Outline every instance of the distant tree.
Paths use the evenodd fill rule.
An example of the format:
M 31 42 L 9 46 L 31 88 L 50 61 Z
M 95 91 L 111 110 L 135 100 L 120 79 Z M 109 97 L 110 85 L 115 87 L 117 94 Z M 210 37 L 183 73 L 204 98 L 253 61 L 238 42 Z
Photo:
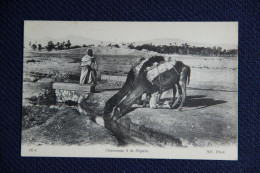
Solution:
M 55 50 L 60 50 L 61 46 L 59 45 L 61 45 L 58 41 L 55 46 Z
M 225 56 L 227 51 L 226 50 L 225 48 L 223 51 L 223 56 Z
M 68 48 L 70 48 L 71 44 L 69 39 L 67 42 L 68 46 Z
M 118 44 L 115 44 L 114 47 L 119 48 L 120 48 Z
M 132 43 L 127 46 L 131 49 L 134 49 L 135 48 L 133 44 Z
M 82 46 L 76 45 L 75 46 L 71 46 L 70 49 L 80 48 Z
M 192 55 L 211 56 L 237 56 L 238 52 L 238 50 L 236 49 L 225 50 L 225 48 L 222 52 L 222 47 L 218 46 L 219 47 L 213 46 L 215 47 L 200 47 L 192 46 L 192 47 L 187 43 L 182 44 L 181 46 L 177 46 L 176 43 L 168 45 L 160 45 L 156 46 L 149 43 L 141 45 L 134 46 L 133 43 L 128 43 L 128 48 L 132 49 L 141 50 L 145 49 L 149 51 L 152 51 L 165 54 L 171 54 L 171 53 L 187 55 Z M 114 46 L 116 45 L 111 45 Z
M 34 45 L 31 45 L 32 50 L 34 50 L 34 52 L 37 48 L 36 44 L 32 44 Z
M 231 50 L 227 50 L 226 55 L 227 56 L 237 56 L 238 52 L 238 50 L 236 49 L 229 49 Z
M 42 49 L 42 45 L 40 44 L 38 44 L 38 50 L 41 51 Z
M 187 43 L 183 43 L 185 44 L 182 44 L 183 54 L 188 54 L 189 52 L 189 45 Z
M 186 47 L 186 53 L 187 55 L 190 54 L 190 45 L 187 44 Z
M 46 48 L 48 51 L 52 51 L 55 47 L 52 41 L 49 41 L 46 47 Z
M 68 50 L 71 46 L 70 40 L 69 39 L 65 45 L 65 46 Z
M 84 43 L 82 47 L 87 47 Z
M 218 46 L 216 51 L 216 55 L 219 56 L 221 55 L 222 47 Z

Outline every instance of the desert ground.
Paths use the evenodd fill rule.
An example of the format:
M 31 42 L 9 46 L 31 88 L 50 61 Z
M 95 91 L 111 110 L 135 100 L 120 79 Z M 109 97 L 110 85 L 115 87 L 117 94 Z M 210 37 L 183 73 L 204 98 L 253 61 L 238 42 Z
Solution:
M 136 58 L 157 55 L 157 53 L 144 50 L 140 51 L 122 48 L 100 47 L 93 47 L 94 53 L 98 58 L 99 68 L 103 75 L 96 88 L 96 92 L 86 102 L 84 107 L 77 105 L 68 105 L 60 103 L 55 103 L 55 95 L 52 89 L 52 83 L 56 81 L 63 82 L 78 82 L 80 73 L 80 61 L 86 52 L 86 48 L 82 48 L 63 51 L 54 51 L 50 53 L 24 52 L 24 59 L 23 102 L 22 125 L 22 143 L 32 145 L 90 145 L 94 144 L 131 145 L 154 145 L 163 147 L 167 145 L 179 147 L 195 147 L 214 146 L 237 145 L 237 104 L 238 84 L 237 57 L 213 57 L 182 55 L 162 55 L 165 56 L 171 56 L 178 60 L 180 60 L 191 67 L 191 78 L 187 90 L 187 98 L 184 105 L 183 111 L 180 112 L 176 109 L 167 109 L 163 107 L 163 101 L 171 101 L 172 91 L 168 91 L 163 94 L 158 109 L 153 109 L 135 104 L 127 114 L 117 122 L 104 122 L 102 118 L 102 109 L 105 103 L 111 96 L 117 92 L 124 82 L 127 72 Z

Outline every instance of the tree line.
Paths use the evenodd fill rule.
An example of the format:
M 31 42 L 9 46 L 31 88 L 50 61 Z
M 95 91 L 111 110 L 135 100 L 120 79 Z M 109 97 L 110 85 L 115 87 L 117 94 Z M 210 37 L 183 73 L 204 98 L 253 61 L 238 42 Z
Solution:
M 135 46 L 135 43 L 126 44 L 124 42 L 122 45 L 127 47 L 131 49 L 141 50 L 145 49 L 147 50 L 165 54 L 170 54 L 191 55 L 212 56 L 237 56 L 239 50 L 235 49 L 231 49 L 227 50 L 228 49 L 222 49 L 222 47 L 218 46 L 210 47 L 206 47 L 190 46 L 189 44 L 185 43 L 179 46 L 175 44 L 165 45 L 160 45 L 156 46 L 150 43 L 151 44 L 147 44 L 139 45 Z M 48 42 L 46 46 L 42 46 L 41 44 L 33 44 L 29 43 L 29 46 L 31 46 L 32 50 L 36 51 L 36 50 L 40 51 L 44 49 L 48 51 L 56 50 L 71 49 L 79 48 L 84 47 L 92 47 L 95 45 L 93 44 L 87 45 L 83 44 L 82 46 L 77 45 L 73 46 L 72 45 L 69 39 L 67 42 L 58 42 L 55 44 L 51 41 Z M 111 47 L 119 48 L 121 47 L 117 44 L 109 44 L 106 46 Z M 98 45 L 98 47 L 100 46 L 102 45 Z
M 36 50 L 40 51 L 46 49 L 44 50 L 50 51 L 55 50 L 72 49 L 84 47 L 91 47 L 95 46 L 94 44 L 90 44 L 90 45 L 83 44 L 82 46 L 78 45 L 72 46 L 72 43 L 71 45 L 70 40 L 66 41 L 68 42 L 58 42 L 55 44 L 54 45 L 53 41 L 49 41 L 46 46 L 43 46 L 40 44 L 37 45 L 36 43 L 34 44 L 33 45 L 30 41 L 29 45 L 33 51 L 38 51 Z M 120 46 L 118 44 L 112 45 L 113 44 L 109 44 L 106 46 L 120 48 Z M 98 45 L 99 47 L 102 45 Z
M 68 49 L 72 48 L 70 41 L 71 40 L 67 40 L 67 42 L 58 42 L 55 44 L 51 41 L 48 42 L 46 46 L 42 46 L 41 44 L 36 45 L 38 44 L 31 44 L 31 43 L 30 41 L 29 45 L 32 49 L 32 50 L 36 51 L 36 50 L 40 51 L 44 49 L 46 49 L 48 51 L 57 50 Z
M 238 50 L 236 49 L 228 49 L 230 50 L 223 49 L 220 46 L 216 47 L 217 46 L 211 47 L 201 47 L 191 46 L 186 43 L 183 44 L 179 46 L 175 43 L 173 46 L 172 44 L 168 45 L 162 45 L 156 46 L 151 44 L 146 44 L 134 46 L 134 44 L 132 43 L 127 46 L 131 49 L 141 50 L 144 49 L 151 51 L 152 51 L 165 54 L 172 54 L 189 55 L 193 55 L 212 56 L 237 56 L 238 52 Z

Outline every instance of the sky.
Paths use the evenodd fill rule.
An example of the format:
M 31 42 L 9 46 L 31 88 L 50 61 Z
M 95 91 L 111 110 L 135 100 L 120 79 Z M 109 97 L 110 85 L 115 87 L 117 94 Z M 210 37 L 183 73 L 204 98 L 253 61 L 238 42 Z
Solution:
M 143 41 L 162 38 L 175 39 L 180 39 L 192 42 L 208 43 L 215 44 L 231 44 L 238 45 L 238 22 L 83 22 L 61 21 L 25 21 L 24 34 L 25 38 L 41 39 L 47 37 L 51 38 L 56 39 L 62 38 L 70 35 L 78 36 L 103 41 L 126 42 L 134 42 Z

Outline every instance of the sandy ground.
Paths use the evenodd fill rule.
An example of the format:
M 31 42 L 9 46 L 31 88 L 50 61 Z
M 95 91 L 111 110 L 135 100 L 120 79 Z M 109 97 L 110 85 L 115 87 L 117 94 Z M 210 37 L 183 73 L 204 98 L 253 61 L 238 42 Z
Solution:
M 182 112 L 177 111 L 177 109 L 155 109 L 151 110 L 150 108 L 137 108 L 125 116 L 130 118 L 132 123 L 141 126 L 170 135 L 181 141 L 183 146 L 215 146 L 232 144 L 236 143 L 237 137 L 237 93 L 235 92 L 212 91 L 202 90 L 187 90 L 188 97 L 184 105 L 184 108 Z M 162 100 L 171 100 L 167 97 Z
M 102 118 L 95 116 L 100 114 L 105 101 L 114 94 L 117 90 L 105 91 L 101 90 L 93 95 L 92 101 L 88 102 L 85 112 L 77 106 L 55 105 L 34 105 L 30 108 L 25 106 L 32 104 L 27 99 L 40 94 L 43 90 L 51 87 L 51 82 L 56 81 L 59 74 L 62 78 L 65 73 L 75 74 L 79 74 L 79 61 L 68 58 L 62 59 L 55 57 L 33 57 L 36 62 L 25 62 L 32 57 L 24 59 L 24 66 L 23 101 L 24 110 L 22 120 L 23 118 L 22 142 L 28 144 L 45 145 L 70 145 L 74 144 L 78 145 L 101 144 L 124 145 L 155 145 L 159 146 L 170 145 L 186 147 L 193 146 L 204 146 L 235 145 L 237 140 L 237 58 L 209 57 L 198 57 L 173 55 L 177 60 L 181 60 L 191 67 L 191 81 L 187 91 L 188 96 L 182 112 L 179 112 L 175 109 L 152 109 L 134 105 L 129 113 L 115 124 L 104 124 Z M 112 84 L 116 88 L 120 87 L 124 78 L 120 78 L 120 80 L 106 86 L 110 89 Z M 163 94 L 162 101 L 169 100 L 172 94 L 170 91 Z M 90 114 L 92 108 L 97 109 L 93 119 L 93 112 Z M 108 85 L 107 81 L 101 81 L 99 85 Z M 117 54 L 122 54 L 118 49 Z M 42 76 L 43 73 L 47 75 Z

